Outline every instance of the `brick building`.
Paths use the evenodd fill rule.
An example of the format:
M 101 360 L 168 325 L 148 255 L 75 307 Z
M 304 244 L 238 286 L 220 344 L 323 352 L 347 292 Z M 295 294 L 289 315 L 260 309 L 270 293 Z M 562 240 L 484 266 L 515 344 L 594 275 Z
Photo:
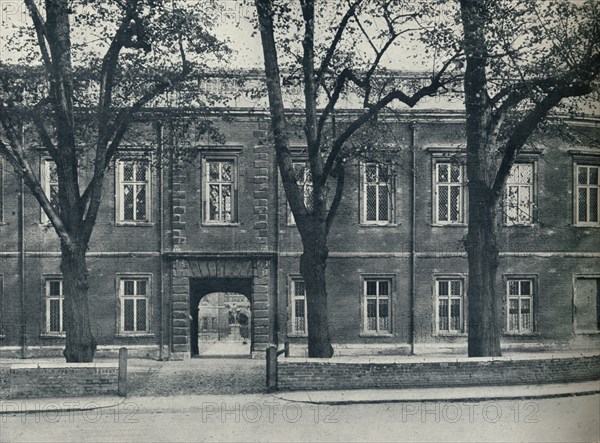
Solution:
M 211 144 L 191 133 L 184 144 L 198 155 L 181 163 L 159 161 L 173 139 L 167 116 L 156 110 L 143 115 L 107 177 L 102 205 L 88 253 L 90 312 L 99 355 L 112 353 L 124 344 L 133 355 L 178 359 L 191 357 L 198 328 L 198 306 L 204 296 L 214 293 L 235 293 L 247 297 L 251 305 L 251 352 L 258 355 L 270 343 L 290 341 L 293 354 L 303 354 L 306 340 L 306 312 L 303 282 L 299 273 L 300 239 L 289 212 L 268 138 L 268 113 L 238 109 L 222 120 L 211 116 L 227 139 L 222 145 Z M 467 259 L 461 242 L 466 233 L 467 195 L 464 156 L 464 115 L 451 110 L 419 110 L 382 117 L 398 150 L 394 163 L 354 162 L 348 166 L 344 198 L 329 236 L 328 286 L 331 334 L 337 354 L 382 353 L 466 352 L 467 313 Z M 531 144 L 519 158 L 507 185 L 499 244 L 501 251 L 496 290 L 503 298 L 503 349 L 597 348 L 600 340 L 600 221 L 598 214 L 600 150 L 591 144 L 574 145 L 549 135 Z M 20 185 L 5 161 L 0 170 L 0 352 L 4 355 L 59 355 L 64 345 L 61 308 L 62 298 L 58 240 L 32 195 Z M 569 122 L 581 133 L 599 141 L 599 118 L 583 118 Z M 56 183 L 51 164 L 41 152 L 38 160 L 41 180 L 50 196 Z M 301 139 L 295 142 L 300 184 L 309 189 L 310 176 L 302 172 L 303 154 Z

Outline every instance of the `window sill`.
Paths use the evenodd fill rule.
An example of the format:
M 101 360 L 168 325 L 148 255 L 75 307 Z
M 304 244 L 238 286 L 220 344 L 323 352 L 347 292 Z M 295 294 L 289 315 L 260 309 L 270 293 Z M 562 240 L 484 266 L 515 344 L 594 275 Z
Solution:
M 202 222 L 201 226 L 202 225 L 204 227 L 238 227 L 241 225 L 240 222 L 230 223 L 218 223 Z
M 358 225 L 361 227 L 370 228 L 390 228 L 397 227 L 401 225 L 401 223 L 368 223 L 362 222 Z
M 504 332 L 503 335 L 507 337 L 534 337 L 541 336 L 541 333 L 537 332 L 521 332 L 523 333 L 517 332 Z
M 38 337 L 40 337 L 40 339 L 64 339 L 66 338 L 66 334 L 42 334 Z
M 459 332 L 453 333 L 455 332 L 437 332 L 435 335 L 435 336 L 440 337 L 468 337 L 468 333 Z
M 531 223 L 532 224 L 509 224 L 503 223 L 503 227 L 508 228 L 531 228 L 535 227 L 535 224 Z
M 301 334 L 289 333 L 287 336 L 290 338 L 308 338 L 308 334 Z
M 150 338 L 155 337 L 155 334 L 151 333 L 134 333 L 136 332 L 128 333 L 122 332 L 114 335 L 117 338 L 129 338 L 133 337 L 138 338 Z
M 600 224 L 572 224 L 572 227 L 577 228 L 593 228 L 597 229 L 600 228 Z
M 394 337 L 394 333 L 371 333 L 363 332 L 359 334 L 359 337 L 364 338 L 377 338 Z
M 600 330 L 584 330 L 580 331 L 575 331 L 575 334 L 580 335 L 600 335 Z
M 119 227 L 150 227 L 154 226 L 154 222 L 115 222 L 114 226 Z
M 442 228 L 449 227 L 456 227 L 465 228 L 469 225 L 466 223 L 462 222 L 460 223 L 433 223 L 432 222 L 431 227 L 444 227 Z

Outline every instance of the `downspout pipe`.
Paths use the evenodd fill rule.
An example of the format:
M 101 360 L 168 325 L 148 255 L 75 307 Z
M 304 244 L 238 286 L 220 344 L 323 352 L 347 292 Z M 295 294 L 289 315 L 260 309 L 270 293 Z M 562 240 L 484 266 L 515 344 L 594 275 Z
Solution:
M 165 287 L 164 282 L 164 226 L 163 228 L 164 218 L 163 185 L 164 181 L 163 172 L 163 130 L 161 122 L 157 120 L 155 127 L 157 143 L 158 167 L 158 190 L 159 212 L 158 234 L 159 236 L 159 285 L 160 289 L 159 294 L 159 316 L 160 320 L 159 327 L 159 361 L 163 361 L 164 335 L 164 300 L 164 291 Z
M 411 176 L 412 180 L 411 191 L 411 239 L 410 243 L 411 247 L 410 252 L 410 354 L 414 356 L 415 340 L 415 315 L 416 293 L 416 205 L 416 178 L 417 176 L 415 138 L 416 134 L 415 121 L 409 123 L 409 148 L 411 152 L 411 168 L 412 172 Z
M 21 351 L 21 358 L 26 359 L 27 333 L 26 296 L 25 262 L 25 243 L 24 220 L 24 194 L 25 188 L 24 181 L 21 177 L 18 198 L 18 237 L 19 259 L 19 275 L 20 297 L 21 325 L 20 331 Z

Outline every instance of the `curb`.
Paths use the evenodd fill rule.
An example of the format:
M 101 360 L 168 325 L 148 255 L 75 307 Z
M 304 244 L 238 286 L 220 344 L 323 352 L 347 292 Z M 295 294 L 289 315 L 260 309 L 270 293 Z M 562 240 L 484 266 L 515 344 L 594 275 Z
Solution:
M 73 412 L 114 408 L 120 405 L 126 401 L 125 397 L 112 398 L 112 397 L 98 399 L 94 398 L 65 397 L 63 398 L 41 398 L 35 398 L 21 399 L 17 398 L 0 401 L 0 415 L 25 414 L 63 412 Z M 17 409 L 13 410 L 8 407 L 10 405 L 18 405 Z M 66 406 L 69 404 L 77 406 Z M 41 404 L 46 404 L 42 408 Z M 55 405 L 59 407 L 49 407 Z

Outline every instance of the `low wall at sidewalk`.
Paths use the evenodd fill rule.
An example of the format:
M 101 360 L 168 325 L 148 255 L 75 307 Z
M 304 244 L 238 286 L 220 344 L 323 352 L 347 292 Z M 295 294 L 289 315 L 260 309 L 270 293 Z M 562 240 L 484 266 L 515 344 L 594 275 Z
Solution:
M 537 384 L 574 382 L 600 379 L 600 355 L 585 356 L 525 358 L 515 358 L 501 357 L 492 359 L 486 358 L 441 358 L 437 361 L 398 361 L 372 360 L 368 362 L 362 361 L 340 361 L 320 359 L 308 359 L 280 358 L 278 362 L 278 390 L 368 389 L 383 388 L 391 389 L 410 388 L 475 386 L 486 385 Z
M 118 395 L 118 379 L 119 369 L 117 364 L 111 363 L 68 363 L 44 364 L 29 363 L 25 364 L 13 364 L 10 368 L 10 398 L 58 397 L 110 395 Z

